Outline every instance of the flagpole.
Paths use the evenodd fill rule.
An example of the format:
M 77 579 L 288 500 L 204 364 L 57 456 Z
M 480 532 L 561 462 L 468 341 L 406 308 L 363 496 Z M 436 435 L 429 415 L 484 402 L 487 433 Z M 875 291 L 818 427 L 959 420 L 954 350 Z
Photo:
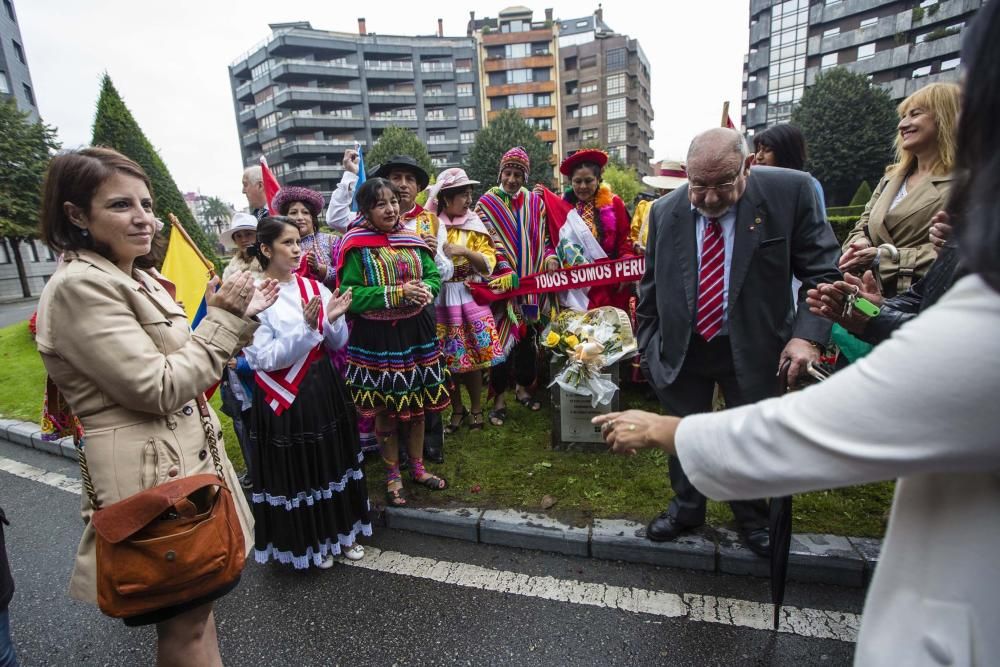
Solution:
M 213 263 L 207 260 L 198 247 L 193 241 L 188 233 L 174 213 L 168 213 L 168 218 L 172 226 L 178 230 L 190 246 L 197 254 L 201 260 L 208 268 L 210 278 L 216 276 Z
M 721 119 L 721 127 L 729 127 L 728 119 L 729 115 L 729 110 L 730 102 L 726 100 L 723 105 Z

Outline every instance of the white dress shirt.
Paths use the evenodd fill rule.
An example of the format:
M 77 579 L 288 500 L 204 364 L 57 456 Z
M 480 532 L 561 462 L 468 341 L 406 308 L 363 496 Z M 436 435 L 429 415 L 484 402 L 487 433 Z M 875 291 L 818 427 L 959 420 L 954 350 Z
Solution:
M 728 305 L 731 263 L 735 236 L 736 214 L 736 206 L 729 209 L 724 215 L 718 218 L 722 231 L 724 246 L 724 272 L 723 295 L 723 319 L 722 328 L 719 335 L 728 335 Z M 700 274 L 702 258 L 702 250 L 705 236 L 709 222 L 707 218 L 701 215 L 693 205 L 692 209 L 695 219 L 698 274 L 699 278 L 696 282 L 696 287 L 700 279 Z

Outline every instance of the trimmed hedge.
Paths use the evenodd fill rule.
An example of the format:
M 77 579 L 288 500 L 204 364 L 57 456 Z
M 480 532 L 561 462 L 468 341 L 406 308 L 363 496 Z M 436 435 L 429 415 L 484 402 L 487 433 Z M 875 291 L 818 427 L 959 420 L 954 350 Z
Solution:
M 864 204 L 859 206 L 855 205 L 832 207 L 828 207 L 826 210 L 828 217 L 853 217 L 858 218 L 864 211 L 866 205 Z
M 847 237 L 854 228 L 859 220 L 860 216 L 844 215 L 846 216 L 828 216 L 828 220 L 832 227 L 836 237 L 842 246 Z

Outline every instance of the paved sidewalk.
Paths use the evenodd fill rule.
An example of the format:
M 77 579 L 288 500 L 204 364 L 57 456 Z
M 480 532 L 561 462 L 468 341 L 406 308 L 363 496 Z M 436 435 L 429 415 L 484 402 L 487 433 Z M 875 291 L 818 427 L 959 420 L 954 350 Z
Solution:
M 448 509 L 434 508 L 386 508 L 382 517 L 384 524 L 391 528 L 485 544 L 524 548 L 586 558 L 621 561 L 731 575 L 769 576 L 769 561 L 750 552 L 741 544 L 736 534 L 726 529 L 706 527 L 672 542 L 655 543 L 645 538 L 644 526 L 630 521 L 601 519 L 582 525 L 569 525 L 546 515 L 509 509 L 493 510 L 457 507 Z M 788 578 L 794 581 L 853 587 L 866 587 L 878 562 L 881 540 L 818 534 L 795 534 L 792 539 Z M 39 425 L 29 422 L 0 419 L 0 440 L 76 461 L 75 450 L 70 438 L 52 442 L 41 439 Z
M 28 319 L 36 309 L 38 299 L 36 297 L 29 299 L 19 299 L 0 302 L 0 328 L 2 328 Z

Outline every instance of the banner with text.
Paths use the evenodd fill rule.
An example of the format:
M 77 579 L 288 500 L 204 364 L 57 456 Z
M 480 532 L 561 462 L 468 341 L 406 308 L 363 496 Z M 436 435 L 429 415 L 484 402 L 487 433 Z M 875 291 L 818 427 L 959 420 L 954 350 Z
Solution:
M 469 285 L 476 302 L 482 305 L 516 296 L 554 292 L 561 292 L 565 290 L 637 281 L 641 279 L 645 269 L 645 258 L 641 256 L 603 260 L 589 264 L 580 265 L 562 269 L 550 273 L 542 272 L 522 277 L 517 288 L 503 292 L 495 292 L 484 283 L 473 283 Z

